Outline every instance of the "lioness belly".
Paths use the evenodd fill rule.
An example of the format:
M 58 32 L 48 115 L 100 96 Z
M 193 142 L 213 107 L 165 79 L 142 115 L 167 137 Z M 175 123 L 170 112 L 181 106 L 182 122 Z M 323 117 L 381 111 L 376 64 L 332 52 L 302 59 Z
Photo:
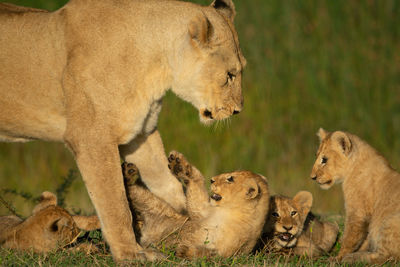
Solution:
M 0 141 L 23 141 L 32 139 L 61 140 L 64 132 L 66 123 L 64 114 L 65 112 L 62 88 L 62 72 L 65 65 L 65 50 L 62 31 L 62 27 L 57 22 L 59 18 L 57 14 L 37 12 L 32 12 L 13 14 L 0 13 Z

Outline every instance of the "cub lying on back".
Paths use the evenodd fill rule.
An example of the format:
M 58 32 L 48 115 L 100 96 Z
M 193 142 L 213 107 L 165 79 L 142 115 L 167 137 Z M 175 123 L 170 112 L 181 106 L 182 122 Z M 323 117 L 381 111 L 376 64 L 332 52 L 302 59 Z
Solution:
M 343 182 L 342 188 L 344 195 L 346 214 L 344 234 L 338 258 L 348 262 L 361 261 L 378 263 L 391 259 L 400 260 L 400 174 L 393 169 L 385 158 L 369 145 L 358 137 L 352 134 L 340 131 L 330 133 L 320 129 L 318 134 L 321 142 L 317 154 L 317 158 L 312 170 L 311 176 L 323 189 L 327 189 L 336 183 Z
M 72 216 L 64 209 L 57 205 L 57 198 L 53 193 L 47 192 L 43 192 L 39 204 L 35 206 L 32 215 L 25 220 L 20 219 L 16 216 L 6 216 L 0 217 L 0 245 L 6 248 L 24 250 L 32 250 L 36 252 L 46 252 L 63 247 L 73 242 L 80 233 L 80 229 L 89 231 L 90 230 L 99 229 L 100 225 L 97 216 Z
M 124 164 L 124 174 L 127 180 L 126 186 L 133 209 L 140 214 L 143 219 L 140 242 L 143 247 L 163 241 L 167 246 L 176 245 L 176 254 L 180 257 L 191 258 L 216 255 L 227 257 L 241 253 L 248 253 L 252 251 L 261 233 L 268 210 L 270 197 L 267 182 L 263 176 L 247 171 L 240 171 L 222 174 L 211 179 L 211 198 L 208 194 L 204 184 L 204 178 L 198 170 L 187 162 L 183 155 L 177 152 L 171 152 L 168 159 L 171 172 L 178 178 L 183 180 L 186 185 L 186 195 L 188 215 L 183 215 L 177 212 L 167 203 L 156 196 L 146 189 L 129 181 L 130 177 L 134 176 L 136 172 L 134 164 Z M 171 235 L 175 230 L 179 235 Z
M 295 195 L 293 199 L 283 196 L 272 196 L 270 200 L 270 207 L 267 221 L 264 227 L 264 233 L 262 237 L 262 241 L 265 245 L 265 250 L 270 251 L 291 252 L 297 255 L 307 255 L 313 257 L 319 256 L 330 251 L 335 243 L 338 235 L 338 225 L 328 222 L 320 222 L 310 211 L 313 199 L 311 193 L 304 191 L 300 191 Z

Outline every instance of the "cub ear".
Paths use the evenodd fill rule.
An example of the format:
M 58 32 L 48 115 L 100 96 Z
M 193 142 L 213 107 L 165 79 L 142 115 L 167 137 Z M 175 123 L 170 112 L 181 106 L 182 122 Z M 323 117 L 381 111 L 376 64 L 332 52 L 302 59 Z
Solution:
M 231 20 L 233 23 L 234 18 L 236 14 L 235 7 L 232 1 L 233 0 L 214 0 L 214 1 L 211 5 L 211 7 L 215 8 L 216 10 L 224 16 Z
M 345 155 L 349 155 L 352 150 L 352 143 L 348 135 L 344 132 L 340 131 L 335 131 L 332 136 L 333 140 L 335 140 L 340 147 L 340 148 Z
M 301 210 L 303 214 L 309 214 L 307 213 L 311 210 L 313 199 L 312 195 L 310 192 L 306 191 L 300 191 L 294 196 L 293 200 L 295 203 Z
M 189 29 L 188 29 L 191 40 L 193 45 L 195 45 L 206 46 L 209 42 L 213 33 L 213 28 L 210 22 L 206 16 L 204 15 L 197 15 L 189 24 Z
M 56 195 L 50 192 L 46 191 L 42 193 L 38 204 L 34 207 L 33 211 L 33 215 L 34 214 L 48 207 L 49 206 L 56 206 L 57 204 L 57 199 Z
M 259 195 L 259 188 L 257 182 L 253 180 L 249 181 L 247 181 L 245 185 L 246 187 L 246 194 L 245 198 L 249 200 L 252 199 L 253 199 Z
M 328 134 L 329 133 L 322 128 L 319 128 L 319 129 L 317 133 L 318 138 L 319 136 L 320 141 L 324 140 Z

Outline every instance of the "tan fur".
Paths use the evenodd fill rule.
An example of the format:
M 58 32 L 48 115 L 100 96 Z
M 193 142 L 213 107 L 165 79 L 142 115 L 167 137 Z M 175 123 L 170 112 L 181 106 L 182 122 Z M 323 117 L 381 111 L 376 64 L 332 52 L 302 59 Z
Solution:
M 312 194 L 306 191 L 300 191 L 292 198 L 281 196 L 275 196 L 271 197 L 268 218 L 264 228 L 262 239 L 267 251 L 276 251 L 288 253 L 292 253 L 298 255 L 306 255 L 312 257 L 316 257 L 329 252 L 335 243 L 339 230 L 337 225 L 329 222 L 322 222 L 315 217 L 310 211 L 312 204 Z
M 360 261 L 381 263 L 389 259 L 400 260 L 400 207 L 398 203 L 400 199 L 400 174 L 392 169 L 388 161 L 373 148 L 358 137 L 347 132 L 337 131 L 330 133 L 320 129 L 318 134 L 321 141 L 316 160 L 312 170 L 311 177 L 319 183 L 323 189 L 328 189 L 335 183 L 343 182 L 342 187 L 344 195 L 346 214 L 344 234 L 338 258 L 348 262 Z
M 0 141 L 25 141 L 38 139 L 64 142 L 73 153 L 90 196 L 101 222 L 103 233 L 110 245 L 114 258 L 118 260 L 141 257 L 147 253 L 140 253 L 131 227 L 132 219 L 126 198 L 120 167 L 120 155 L 128 162 L 133 162 L 140 168 L 144 182 L 152 192 L 169 203 L 177 210 L 183 210 L 185 199 L 181 185 L 168 171 L 164 148 L 156 126 L 162 98 L 168 89 L 183 99 L 193 104 L 199 111 L 201 121 L 206 122 L 223 119 L 242 110 L 241 75 L 245 62 L 240 50 L 237 35 L 233 25 L 235 10 L 231 0 L 216 0 L 209 6 L 200 6 L 189 2 L 154 0 L 72 0 L 56 12 L 50 12 L 0 3 Z
M 89 231 L 90 230 L 99 229 L 100 225 L 97 216 L 72 216 L 64 209 L 57 206 L 57 199 L 55 195 L 49 192 L 43 192 L 40 203 L 35 207 L 31 216 L 24 221 L 15 216 L 6 216 L 0 217 L 0 243 L 2 247 L 21 250 L 32 250 L 36 252 L 46 252 L 64 247 L 76 240 L 80 232 L 80 229 Z
M 190 258 L 218 255 L 228 257 L 238 254 L 251 252 L 262 230 L 268 210 L 269 202 L 269 193 L 266 178 L 248 171 L 240 171 L 222 174 L 211 178 L 211 199 L 204 185 L 204 178 L 198 170 L 187 162 L 183 155 L 177 152 L 171 152 L 169 158 L 171 171 L 186 184 L 187 209 L 188 214 L 184 215 L 177 212 L 168 204 L 141 186 L 135 185 L 127 186 L 132 201 L 133 207 L 143 218 L 140 243 L 144 246 L 152 244 L 156 245 L 162 242 L 169 246 L 176 245 L 176 252 L 179 257 Z

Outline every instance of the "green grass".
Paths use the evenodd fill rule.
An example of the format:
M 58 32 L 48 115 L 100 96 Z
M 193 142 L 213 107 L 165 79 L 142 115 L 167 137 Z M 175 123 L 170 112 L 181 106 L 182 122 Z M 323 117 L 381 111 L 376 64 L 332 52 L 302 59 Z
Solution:
M 159 122 L 159 127 L 167 151 L 175 149 L 181 152 L 208 177 L 227 171 L 247 169 L 266 175 L 273 192 L 293 196 L 298 190 L 309 190 L 314 196 L 314 212 L 322 214 L 343 214 L 343 202 L 341 188 L 337 186 L 328 191 L 322 191 L 309 177 L 318 143 L 315 133 L 320 126 L 330 130 L 342 129 L 357 134 L 379 150 L 397 169 L 400 165 L 400 2 L 395 0 L 380 1 L 376 0 L 352 1 L 344 0 L 326 1 L 264 0 L 236 1 L 237 15 L 235 23 L 238 31 L 243 52 L 248 62 L 244 75 L 243 86 L 245 105 L 243 112 L 227 122 L 205 127 L 199 123 L 197 111 L 192 107 L 172 94 L 167 94 Z M 22 144 L 12 144 L 0 143 L 0 188 L 18 189 L 36 196 L 45 190 L 54 191 L 71 169 L 77 169 L 69 151 L 61 144 L 37 142 Z M 68 210 L 80 209 L 85 213 L 92 213 L 93 209 L 81 179 L 75 179 L 65 201 Z M 7 0 L 11 2 L 54 10 L 66 2 L 57 0 L 15 1 Z M 1 196 L 15 205 L 16 209 L 26 216 L 30 213 L 33 204 L 26 205 L 23 198 L 7 194 Z M 0 214 L 6 214 L 7 210 L 0 206 Z M 203 4 L 210 1 L 196 1 Z

